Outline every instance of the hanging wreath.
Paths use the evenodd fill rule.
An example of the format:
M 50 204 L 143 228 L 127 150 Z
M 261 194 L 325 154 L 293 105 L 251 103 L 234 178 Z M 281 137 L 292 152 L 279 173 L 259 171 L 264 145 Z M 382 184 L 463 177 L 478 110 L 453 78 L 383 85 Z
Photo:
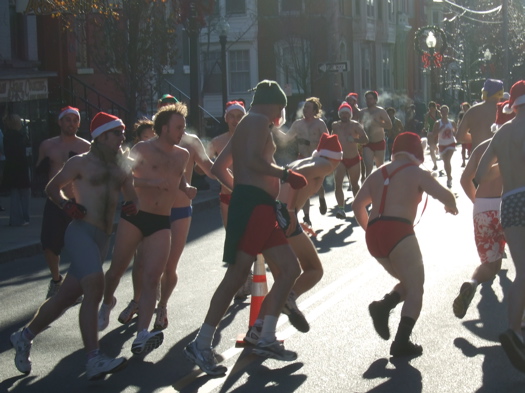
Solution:
M 443 53 L 447 46 L 447 42 L 445 32 L 441 29 L 435 26 L 425 26 L 417 30 L 415 34 L 415 49 L 421 56 L 422 63 L 424 68 L 433 67 L 440 68 L 443 58 L 442 52 Z M 428 32 L 433 32 L 436 39 L 436 48 L 431 52 L 428 47 L 422 48 L 420 44 L 424 41 L 424 37 L 430 33 Z

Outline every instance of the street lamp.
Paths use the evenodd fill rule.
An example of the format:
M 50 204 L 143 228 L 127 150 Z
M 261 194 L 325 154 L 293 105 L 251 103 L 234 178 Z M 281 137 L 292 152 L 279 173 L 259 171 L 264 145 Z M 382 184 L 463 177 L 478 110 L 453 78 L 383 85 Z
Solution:
M 226 57 L 226 48 L 227 36 L 230 29 L 230 26 L 224 17 L 221 18 L 217 26 L 221 48 L 221 73 L 222 95 L 223 113 L 225 112 L 227 99 L 227 80 Z
M 447 46 L 446 36 L 443 30 L 436 26 L 426 26 L 418 29 L 415 34 L 415 49 L 421 56 L 421 60 L 425 69 L 430 67 L 430 91 L 429 95 L 431 101 L 433 98 L 433 92 L 435 92 L 434 86 L 434 68 L 440 68 L 443 60 L 443 53 Z
M 425 42 L 430 54 L 430 90 L 429 92 L 430 100 L 432 100 L 432 95 L 434 91 L 433 86 L 434 77 L 433 72 L 434 68 L 433 59 L 435 53 L 435 49 L 437 42 L 437 40 L 433 32 L 434 31 L 429 31 L 429 32 L 426 39 L 425 38 Z
M 199 44 L 198 40 L 199 36 L 199 30 L 197 18 L 197 6 L 194 0 L 190 1 L 189 16 L 189 21 L 187 31 L 189 37 L 190 55 L 190 104 L 189 119 L 192 127 L 193 127 L 199 136 L 201 132 L 201 127 L 199 101 Z
M 483 55 L 484 59 L 486 62 L 490 61 L 492 57 L 492 53 L 490 52 L 489 48 L 487 48 L 484 53 Z

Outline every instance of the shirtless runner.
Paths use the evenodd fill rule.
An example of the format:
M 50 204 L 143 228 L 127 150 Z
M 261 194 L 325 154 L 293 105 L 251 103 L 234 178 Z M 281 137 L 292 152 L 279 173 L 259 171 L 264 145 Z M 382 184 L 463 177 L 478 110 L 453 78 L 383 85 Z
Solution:
M 344 102 L 340 105 L 338 112 L 340 120 L 332 124 L 333 134 L 337 135 L 343 150 L 343 159 L 335 171 L 334 180 L 335 178 L 335 195 L 337 202 L 336 217 L 342 219 L 346 219 L 345 206 L 345 201 L 343 189 L 343 183 L 345 175 L 349 176 L 352 191 L 354 198 L 359 190 L 359 181 L 361 174 L 361 162 L 362 158 L 359 154 L 357 144 L 367 144 L 369 140 L 363 128 L 360 123 L 352 119 L 352 108 L 348 103 Z
M 139 304 L 137 328 L 137 336 L 132 344 L 131 351 L 135 354 L 146 353 L 160 346 L 163 340 L 163 331 L 148 331 L 155 307 L 157 286 L 164 270 L 169 256 L 171 239 L 170 220 L 171 209 L 174 203 L 177 189 L 182 189 L 191 199 L 196 195 L 196 189 L 187 185 L 184 173 L 189 156 L 188 151 L 177 146 L 184 133 L 187 108 L 182 102 L 161 108 L 155 117 L 154 128 L 158 137 L 136 144 L 130 152 L 135 161 L 133 169 L 134 185 L 140 201 L 140 209 L 136 216 L 131 217 L 122 215 L 117 228 L 112 262 L 105 276 L 104 298 L 98 314 L 98 327 L 100 331 L 108 326 L 110 312 L 116 304 L 115 291 L 121 278 L 128 266 L 138 245 L 141 241 L 145 258 L 141 285 L 142 289 Z
M 300 271 L 296 256 L 288 244 L 284 232 L 278 225 L 275 205 L 280 186 L 280 181 L 288 182 L 295 188 L 303 188 L 307 183 L 303 175 L 276 165 L 273 156 L 276 148 L 271 130 L 279 118 L 287 102 L 286 95 L 275 81 L 264 80 L 257 85 L 249 113 L 240 122 L 231 140 L 231 152 L 233 159 L 234 188 L 229 209 L 223 260 L 229 264 L 226 274 L 213 295 L 206 317 L 194 341 L 187 345 L 184 351 L 187 357 L 209 375 L 221 375 L 227 371 L 226 367 L 218 364 L 211 346 L 215 332 L 235 293 L 245 281 L 256 255 L 262 253 L 271 270 L 278 273 L 275 277 L 275 282 L 264 300 L 267 313 L 265 317 L 260 339 L 253 352 L 258 355 L 288 361 L 297 359 L 297 353 L 285 349 L 282 343 L 276 340 L 275 334 L 278 317 Z
M 497 110 L 497 104 L 503 96 L 503 82 L 499 80 L 487 79 L 484 84 L 482 91 L 482 97 L 484 101 L 473 106 L 464 114 L 457 133 L 456 138 L 459 143 L 472 143 L 472 149 L 474 149 L 483 141 L 492 138 L 491 126 L 495 122 Z
M 286 134 L 281 133 L 280 138 L 286 142 L 296 139 L 298 146 L 298 159 L 310 157 L 318 144 L 321 136 L 324 133 L 329 134 L 326 124 L 320 119 L 322 106 L 320 100 L 316 97 L 311 97 L 306 99 L 303 109 L 303 118 L 295 121 Z M 324 188 L 322 186 L 319 190 L 319 210 L 322 215 L 326 214 L 327 210 Z M 303 206 L 304 216 L 304 221 L 311 226 L 311 222 L 309 214 L 310 210 L 310 203 L 308 202 Z
M 51 201 L 62 209 L 72 220 L 67 228 L 65 236 L 65 248 L 71 257 L 71 265 L 57 293 L 43 303 L 27 327 L 11 335 L 11 342 L 16 351 L 15 364 L 19 371 L 28 374 L 31 370 L 30 350 L 33 338 L 46 329 L 56 320 L 84 293 L 84 297 L 79 313 L 79 323 L 85 349 L 87 353 L 86 375 L 89 380 L 101 379 L 107 374 L 120 370 L 127 363 L 125 358 L 112 359 L 100 353 L 96 323 L 98 306 L 102 297 L 104 286 L 104 277 L 102 267 L 109 244 L 109 238 L 112 231 L 115 210 L 121 189 L 128 203 L 122 208 L 124 214 L 136 214 L 137 197 L 132 185 L 132 180 L 119 148 L 124 140 L 124 123 L 114 116 L 101 112 L 94 117 L 91 126 L 92 144 L 88 153 L 81 154 L 69 159 L 48 184 L 46 188 L 46 192 Z M 69 196 L 63 192 L 67 189 L 73 192 Z
M 39 148 L 39 155 L 36 169 L 37 173 L 44 175 L 51 179 L 58 173 L 68 159 L 75 155 L 87 152 L 90 147 L 89 142 L 76 135 L 80 125 L 80 114 L 77 108 L 69 107 L 62 108 L 58 116 L 58 122 L 60 129 L 60 135 L 43 141 Z M 60 256 L 64 243 L 64 235 L 67 227 L 71 221 L 70 217 L 47 198 L 42 219 L 41 242 L 47 264 L 51 273 L 51 277 L 46 298 L 50 297 L 57 293 L 62 281 L 59 268 Z M 64 188 L 63 192 L 68 199 L 74 198 L 71 184 Z
M 384 162 L 385 151 L 386 145 L 384 128 L 388 129 L 392 127 L 392 123 L 386 111 L 381 107 L 377 106 L 378 98 L 378 93 L 375 91 L 366 91 L 365 97 L 367 108 L 361 111 L 360 120 L 368 137 L 369 141 L 363 148 L 363 155 L 366 171 L 366 178 L 370 175 L 373 169 L 374 163 L 378 169 Z
M 225 116 L 224 117 L 225 121 L 228 126 L 228 132 L 215 137 L 210 144 L 210 156 L 217 158 L 221 152 L 228 144 L 236 128 L 240 121 L 246 114 L 245 105 L 243 101 L 231 101 L 226 104 Z M 221 190 L 219 195 L 221 215 L 224 228 L 226 228 L 229 203 L 231 198 L 231 194 L 233 186 L 233 178 L 231 174 L 231 164 L 226 170 L 225 176 L 230 177 L 228 183 L 221 182 Z M 251 294 L 253 275 L 250 273 L 244 285 L 238 291 L 235 295 L 235 299 L 245 299 Z M 230 186 L 225 185 L 230 183 Z M 212 171 L 215 176 L 216 174 Z
M 490 178 L 492 167 L 497 161 L 503 183 L 501 210 L 501 222 L 516 271 L 516 275 L 508 293 L 508 319 L 509 329 L 500 335 L 499 339 L 506 353 L 514 367 L 525 374 L 525 349 L 521 327 L 521 322 L 525 307 L 525 171 L 519 169 L 525 168 L 525 80 L 515 82 L 510 91 L 510 99 L 507 107 L 513 109 L 516 114 L 515 118 L 503 125 L 495 134 L 481 159 L 476 174 L 475 179 L 479 185 Z
M 308 185 L 296 191 L 288 184 L 284 184 L 281 188 L 278 199 L 287 205 L 287 209 L 290 216 L 290 224 L 286 231 L 289 244 L 299 260 L 303 272 L 299 277 L 289 295 L 282 312 L 288 316 L 291 324 L 299 331 L 306 333 L 309 329 L 309 325 L 305 317 L 296 305 L 296 299 L 316 285 L 322 277 L 323 273 L 321 262 L 314 246 L 309 238 L 304 232 L 297 219 L 297 213 L 308 199 L 318 191 L 327 175 L 331 174 L 341 161 L 342 155 L 342 149 L 337 136 L 331 136 L 323 134 L 317 148 L 311 157 L 295 161 L 288 165 L 289 168 L 303 175 L 308 180 Z M 232 163 L 231 144 L 227 144 L 213 165 L 212 172 L 216 175 L 218 180 L 228 185 L 233 181 L 228 170 Z M 259 317 L 248 331 L 244 341 L 256 345 L 259 339 L 266 310 L 261 306 Z
M 469 160 L 461 177 L 461 184 L 467 196 L 474 203 L 473 215 L 475 243 L 481 263 L 472 274 L 471 279 L 462 284 L 458 295 L 453 302 L 453 311 L 455 316 L 461 319 L 465 316 L 468 308 L 476 292 L 477 285 L 492 280 L 501 269 L 502 259 L 506 242 L 500 219 L 500 213 L 502 182 L 497 163 L 490 168 L 490 175 L 476 187 L 473 182 L 479 161 L 491 141 L 486 139 L 470 155 Z
M 366 233 L 366 241 L 369 252 L 384 268 L 388 273 L 399 281 L 390 293 L 386 294 L 382 300 L 372 302 L 369 307 L 375 330 L 385 341 L 391 337 L 388 323 L 390 312 L 399 302 L 404 301 L 399 326 L 395 338 L 390 347 L 390 354 L 395 357 L 402 356 L 420 356 L 423 351 L 422 347 L 410 341 L 410 335 L 422 309 L 424 270 L 421 252 L 413 227 L 418 205 L 424 192 L 437 199 L 445 205 L 445 211 L 457 215 L 456 201 L 453 194 L 438 183 L 431 173 L 418 167 L 425 159 L 419 135 L 407 132 L 401 134 L 395 139 L 392 152 L 393 161 L 383 166 L 365 180 L 353 203 L 353 208 L 356 219 Z M 372 209 L 369 217 L 366 207 L 372 202 Z
M 224 117 L 225 121 L 228 126 L 228 132 L 220 135 L 212 139 L 209 150 L 211 158 L 216 158 L 229 142 L 242 118 L 246 115 L 246 111 L 243 103 L 238 101 L 231 101 L 226 104 L 226 109 Z M 226 228 L 227 224 L 227 217 L 229 204 L 232 190 L 222 183 L 221 182 L 220 199 L 220 203 L 221 215 L 224 227 Z M 228 167 L 229 173 L 231 172 L 231 168 Z

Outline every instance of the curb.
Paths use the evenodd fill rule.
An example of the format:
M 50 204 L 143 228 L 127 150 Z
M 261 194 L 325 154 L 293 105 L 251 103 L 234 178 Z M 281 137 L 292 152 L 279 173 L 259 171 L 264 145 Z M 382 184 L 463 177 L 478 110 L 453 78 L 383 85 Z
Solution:
M 0 251 L 0 264 L 6 263 L 16 259 L 32 257 L 36 255 L 42 254 L 42 247 L 38 238 L 35 243 L 22 245 L 22 246 L 6 250 Z M 193 204 L 193 214 L 197 213 L 219 205 L 219 199 L 217 194 L 212 197 L 208 198 Z M 113 233 L 114 233 L 117 227 L 118 219 L 118 215 L 116 221 L 114 222 Z

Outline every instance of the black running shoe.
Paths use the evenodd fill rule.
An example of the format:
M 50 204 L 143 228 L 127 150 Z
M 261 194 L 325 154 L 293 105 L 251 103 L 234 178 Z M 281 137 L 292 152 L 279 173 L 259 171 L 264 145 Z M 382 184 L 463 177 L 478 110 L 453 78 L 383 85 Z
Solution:
M 282 313 L 288 316 L 290 323 L 299 331 L 304 333 L 309 332 L 310 328 L 309 324 L 304 315 L 298 308 L 296 302 L 296 297 L 292 290 L 289 295 L 284 307 L 283 308 Z
M 325 199 L 326 198 L 320 197 L 319 200 L 319 210 L 321 214 L 321 215 L 325 215 L 327 211 L 327 205 Z
M 421 356 L 423 352 L 423 348 L 419 345 L 411 342 L 410 340 L 405 343 L 401 343 L 393 341 L 390 348 L 390 355 L 394 357 L 416 357 Z
M 303 221 L 310 226 L 312 226 L 312 223 L 311 223 L 309 215 L 306 215 L 305 213 Z
M 374 327 L 379 336 L 385 340 L 388 340 L 390 337 L 389 325 L 388 324 L 390 312 L 381 302 L 375 301 L 369 305 L 369 312 L 372 318 Z

